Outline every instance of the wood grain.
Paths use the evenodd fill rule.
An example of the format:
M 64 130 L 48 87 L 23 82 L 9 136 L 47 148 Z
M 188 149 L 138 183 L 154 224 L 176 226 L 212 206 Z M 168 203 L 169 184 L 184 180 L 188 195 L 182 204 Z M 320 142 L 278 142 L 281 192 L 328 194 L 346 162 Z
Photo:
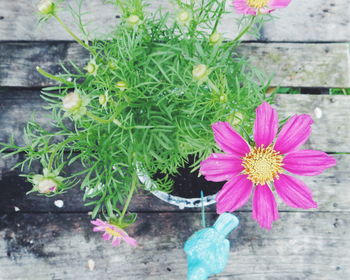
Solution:
M 103 275 L 103 279 L 138 280 L 142 279 L 147 280 L 185 279 L 187 270 L 185 255 L 182 248 L 185 240 L 195 231 L 200 229 L 200 213 L 142 213 L 135 225 L 128 229 L 129 234 L 139 241 L 139 248 L 130 248 L 125 244 L 115 249 L 107 242 L 102 240 L 98 234 L 92 232 L 88 214 L 26 214 L 6 215 L 0 216 L 0 279 L 12 280 L 27 279 L 55 279 L 80 279 L 83 274 L 85 279 L 95 279 Z M 349 260 L 350 241 L 348 235 L 350 220 L 348 213 L 308 212 L 310 213 L 281 213 L 281 219 L 275 223 L 271 232 L 260 229 L 249 213 L 237 213 L 241 224 L 229 237 L 231 245 L 231 251 L 228 264 L 224 272 L 209 279 L 270 280 L 282 279 L 287 280 L 313 280 L 350 279 Z M 208 223 L 212 224 L 217 215 L 207 214 Z M 94 269 L 90 270 L 88 266 L 89 260 L 94 262 Z
M 19 177 L 18 171 L 12 171 L 11 168 L 17 161 L 17 157 L 13 157 L 9 159 L 2 159 L 0 154 L 0 213 L 15 213 L 15 207 L 19 208 L 21 213 L 44 213 L 51 212 L 64 213 L 71 212 L 75 213 L 92 211 L 92 207 L 84 207 L 83 193 L 78 186 L 68 191 L 67 193 L 49 198 L 35 193 L 28 195 L 25 194 L 32 188 L 31 184 L 26 182 L 24 178 Z M 350 155 L 334 155 L 337 161 L 337 165 L 320 175 L 311 177 L 298 177 L 304 181 L 313 192 L 314 198 L 318 203 L 318 208 L 305 210 L 308 212 L 311 211 L 331 211 L 335 212 L 344 211 L 350 211 L 350 195 L 348 195 L 348 190 L 350 183 L 350 178 L 348 175 L 348 166 L 350 166 Z M 130 212 L 176 212 L 180 211 L 178 207 L 170 205 L 160 200 L 148 192 L 140 190 L 137 195 L 133 198 L 130 208 Z M 291 208 L 285 205 L 276 195 L 280 210 L 294 212 L 304 210 Z M 250 202 L 238 211 L 249 211 L 253 208 Z M 61 200 L 65 203 L 62 208 L 55 207 L 54 201 Z M 41 172 L 39 164 L 33 166 L 31 171 L 37 173 Z M 200 208 L 187 208 L 186 212 L 200 211 Z M 74 171 L 81 167 L 76 166 L 76 168 L 70 168 L 66 174 L 70 174 Z M 207 207 L 207 211 L 216 211 L 215 205 Z M 223 185 L 223 182 L 217 184 Z
M 350 23 L 349 19 L 350 7 L 347 0 L 333 0 L 329 1 L 317 0 L 311 0 L 307 1 L 299 0 L 293 0 L 288 8 L 282 10 L 274 13 L 277 18 L 270 22 L 266 23 L 262 31 L 263 36 L 262 39 L 268 41 L 315 41 L 319 42 L 340 41 L 348 41 L 350 34 Z M 36 13 L 36 1 L 18 0 L 14 1 L 0 0 L 0 40 L 12 41 L 21 40 L 72 40 L 54 20 L 50 19 L 49 23 L 39 25 Z M 118 21 L 120 14 L 112 5 L 104 4 L 102 0 L 90 0 L 84 2 L 83 11 L 88 13 L 82 18 L 86 22 L 92 22 L 88 29 L 99 37 L 101 33 L 105 33 L 112 29 Z M 228 1 L 227 9 L 228 13 L 220 24 L 219 29 L 227 38 L 232 39 L 237 35 L 238 31 L 236 22 L 241 17 L 235 13 L 230 1 Z M 174 14 L 177 10 L 172 1 L 153 0 L 149 0 L 150 7 L 147 10 L 151 12 L 160 7 L 165 11 L 170 11 Z M 70 15 L 63 10 L 60 14 L 65 22 L 72 22 Z M 74 0 L 67 1 L 73 5 Z M 246 37 L 246 39 L 252 39 L 252 37 Z
M 350 118 L 350 113 L 349 109 L 350 103 L 350 96 L 310 95 L 293 95 L 281 94 L 277 95 L 276 104 L 281 119 L 297 114 L 307 113 L 311 115 L 314 120 L 312 136 L 304 148 L 322 150 L 328 152 L 350 152 L 350 127 L 346 124 Z M 4 89 L 0 94 L 1 98 L 0 111 L 0 141 L 8 141 L 12 134 L 19 145 L 23 145 L 23 129 L 27 121 L 34 118 L 45 128 L 50 128 L 49 112 L 41 108 L 47 103 L 40 99 L 38 90 L 26 89 Z
M 350 87 L 350 71 L 349 44 L 307 44 L 273 43 L 269 44 L 255 43 L 246 43 L 241 46 L 238 51 L 240 55 L 242 55 L 249 59 L 252 64 L 265 72 L 267 76 L 272 78 L 271 86 L 310 87 Z M 60 66 L 60 62 L 67 66 L 69 59 L 81 67 L 85 65 L 89 57 L 87 52 L 81 47 L 74 43 L 54 42 L 47 43 L 45 42 L 17 43 L 6 42 L 8 43 L 0 43 L 0 86 L 21 87 L 38 87 L 51 85 L 56 83 L 54 81 L 47 79 L 40 75 L 35 69 L 38 66 L 51 73 L 56 74 L 63 72 Z

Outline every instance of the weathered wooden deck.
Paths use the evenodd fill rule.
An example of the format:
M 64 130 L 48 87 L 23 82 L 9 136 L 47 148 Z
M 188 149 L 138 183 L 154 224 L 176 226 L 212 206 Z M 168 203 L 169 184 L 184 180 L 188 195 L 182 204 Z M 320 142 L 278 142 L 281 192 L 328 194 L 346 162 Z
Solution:
M 307 211 L 292 209 L 280 204 L 281 218 L 269 232 L 259 228 L 251 218 L 250 204 L 237 212 L 241 223 L 238 229 L 230 235 L 231 245 L 231 254 L 227 268 L 223 273 L 210 279 L 269 280 L 322 280 L 350 280 L 350 179 L 349 175 L 350 157 L 350 96 L 338 96 L 322 94 L 330 87 L 350 87 L 350 69 L 349 46 L 346 42 L 350 37 L 350 0 L 294 0 L 290 7 L 278 13 L 280 18 L 265 25 L 262 31 L 263 41 L 246 43 L 241 48 L 241 52 L 250 57 L 252 62 L 275 75 L 271 85 L 313 88 L 317 89 L 307 91 L 317 94 L 278 95 L 276 106 L 280 115 L 287 116 L 296 113 L 307 113 L 312 115 L 315 121 L 312 136 L 307 146 L 333 153 L 338 162 L 337 166 L 316 177 L 303 178 L 313 191 L 320 208 Z M 152 196 L 141 193 L 133 199 L 132 208 L 139 216 L 137 223 L 130 229 L 130 234 L 136 237 L 140 244 L 136 250 L 125 245 L 115 249 L 100 238 L 99 234 L 92 233 L 88 213 L 90 209 L 84 206 L 78 188 L 59 197 L 48 198 L 24 194 L 32 187 L 23 181 L 11 167 L 18 158 L 13 157 L 6 160 L 0 159 L 0 279 L 107 279 L 134 280 L 185 279 L 187 271 L 183 243 L 192 233 L 200 228 L 200 213 L 196 210 L 181 210 L 165 204 Z M 47 71 L 59 72 L 58 61 L 71 59 L 83 65 L 87 59 L 86 53 L 78 46 L 54 23 L 37 28 L 34 13 L 35 1 L 19 0 L 14 1 L 0 0 L 0 141 L 6 141 L 13 133 L 20 144 L 24 124 L 35 112 L 38 122 L 48 124 L 47 113 L 41 107 L 45 104 L 40 98 L 40 88 L 51 83 L 35 72 L 35 66 L 39 65 Z M 119 20 L 117 12 L 102 5 L 102 0 L 87 1 L 87 9 L 93 12 L 87 18 L 97 20 L 96 25 L 103 29 Z M 221 28 L 226 34 L 233 36 L 235 32 L 233 16 L 228 16 Z M 208 219 L 215 220 L 215 208 L 208 208 Z M 166 7 L 165 1 L 153 0 L 151 9 L 161 4 Z M 55 206 L 55 200 L 62 200 L 64 204 L 62 208 Z

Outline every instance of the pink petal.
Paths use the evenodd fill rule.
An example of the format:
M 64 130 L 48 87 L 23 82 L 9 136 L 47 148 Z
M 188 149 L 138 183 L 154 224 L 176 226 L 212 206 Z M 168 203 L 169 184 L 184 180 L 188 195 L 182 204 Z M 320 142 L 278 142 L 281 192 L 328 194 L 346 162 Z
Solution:
M 121 242 L 121 238 L 119 237 L 114 237 L 112 242 L 112 246 L 119 246 Z
M 106 240 L 110 240 L 112 236 L 110 234 L 106 233 L 105 232 L 102 236 L 103 239 Z
M 279 179 L 275 180 L 274 183 L 276 191 L 283 201 L 289 206 L 295 208 L 304 208 L 302 209 L 316 208 L 317 204 L 312 198 L 312 193 L 310 189 L 301 181 L 293 177 L 281 173 Z
M 268 185 L 256 185 L 253 198 L 253 211 L 252 213 L 253 219 L 257 220 L 260 226 L 267 229 L 272 229 L 272 222 L 276 221 L 279 217 L 277 206 L 274 196 Z
M 336 165 L 336 160 L 332 157 L 323 152 L 314 150 L 299 150 L 301 151 L 296 151 L 289 153 L 284 157 L 283 162 L 283 168 L 288 171 L 295 174 L 305 176 L 312 176 L 320 174 L 326 169 Z
M 123 238 L 125 242 L 134 247 L 136 247 L 138 244 L 136 240 L 135 239 L 128 236 Z
M 252 191 L 253 183 L 249 180 L 248 180 L 246 175 L 240 175 L 227 182 L 219 192 L 216 197 L 217 207 L 217 213 L 232 212 L 244 205 L 248 200 Z
M 237 13 L 241 14 L 245 14 L 256 15 L 257 13 L 256 9 L 252 8 L 248 5 L 247 0 L 234 0 L 233 3 L 233 5 Z
M 92 224 L 98 226 L 106 225 L 105 224 L 105 222 L 101 221 L 103 220 L 97 219 L 96 220 L 92 220 L 91 223 Z
M 214 124 L 213 123 L 212 128 L 214 133 L 214 137 L 216 142 L 222 150 L 226 153 L 235 155 L 239 157 L 245 156 L 250 150 L 250 148 L 246 141 L 232 128 L 228 122 L 218 122 Z
M 274 149 L 282 154 L 285 154 L 289 152 L 293 151 L 297 149 L 307 141 L 311 133 L 311 126 L 313 122 L 312 118 L 309 115 L 304 114 L 300 115 L 296 115 L 292 117 L 286 122 L 278 136 L 275 144 Z
M 271 107 L 271 105 L 264 101 L 256 110 L 256 119 L 254 125 L 254 138 L 257 147 L 263 145 L 266 147 L 270 145 L 273 141 L 277 133 L 278 127 L 278 120 L 277 111 Z
M 226 154 L 222 154 L 214 153 L 208 158 L 200 163 L 200 173 L 205 176 L 205 180 L 217 182 L 229 180 L 240 173 L 244 168 L 242 165 L 242 160 L 234 155 Z
M 93 228 L 93 232 L 98 232 L 105 231 L 105 227 L 103 226 L 97 226 Z
M 270 0 L 269 4 L 268 5 L 270 8 L 275 9 L 279 9 L 284 8 L 288 6 L 290 4 L 291 0 Z

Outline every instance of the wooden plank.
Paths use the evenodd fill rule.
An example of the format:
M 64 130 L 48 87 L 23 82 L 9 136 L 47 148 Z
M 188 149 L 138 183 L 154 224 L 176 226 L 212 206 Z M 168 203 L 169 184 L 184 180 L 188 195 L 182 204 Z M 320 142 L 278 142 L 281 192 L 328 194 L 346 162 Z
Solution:
M 310 0 L 306 1 L 302 0 L 293 0 L 287 9 L 282 9 L 274 13 L 277 18 L 264 24 L 262 35 L 267 41 L 295 41 L 310 42 L 341 41 L 348 42 L 350 37 L 350 6 L 348 0 L 330 0 L 326 1 L 320 0 Z
M 0 213 L 12 213 L 16 212 L 15 207 L 19 208 L 21 213 L 31 213 L 36 212 L 40 213 L 51 212 L 61 213 L 62 212 L 88 212 L 93 208 L 84 206 L 83 193 L 78 186 L 68 191 L 67 193 L 50 198 L 35 194 L 26 195 L 26 192 L 32 188 L 31 184 L 26 182 L 24 178 L 18 176 L 18 172 L 10 170 L 17 160 L 16 157 L 4 160 L 0 156 Z M 348 166 L 350 166 L 350 155 L 335 155 L 337 162 L 337 166 L 330 169 L 320 175 L 313 177 L 300 177 L 310 188 L 313 192 L 314 198 L 318 203 L 318 208 L 305 211 L 328 211 L 333 212 L 346 211 L 350 211 L 350 196 L 346 195 L 350 184 L 350 178 L 348 175 Z M 134 197 L 130 206 L 130 211 L 135 212 L 172 212 L 180 211 L 178 207 L 170 205 L 162 201 L 145 191 L 139 191 L 139 193 Z M 278 198 L 279 209 L 282 211 L 303 211 L 305 210 L 291 208 L 287 206 Z M 246 206 L 242 207 L 239 211 L 251 211 L 252 207 L 250 201 Z M 64 204 L 63 208 L 59 208 L 54 204 L 56 200 L 62 200 Z M 32 172 L 40 172 L 40 165 L 33 165 Z M 216 205 L 208 206 L 206 211 L 216 211 Z M 193 209 L 187 208 L 186 212 L 200 211 L 199 207 Z M 77 169 L 70 168 L 70 173 Z M 224 182 L 218 184 L 224 185 Z
M 266 72 L 267 76 L 273 77 L 271 85 L 276 86 L 305 87 L 350 87 L 350 69 L 349 44 L 301 44 L 279 43 L 266 44 L 258 43 L 246 43 L 239 48 L 238 52 L 249 59 L 253 65 Z M 0 86 L 19 87 L 35 87 L 51 85 L 56 83 L 43 77 L 34 69 L 38 65 L 47 71 L 53 73 L 60 73 L 62 70 L 59 65 L 61 61 L 67 66 L 70 59 L 81 67 L 85 65 L 88 59 L 88 55 L 86 51 L 74 43 L 59 42 L 53 43 L 42 42 L 20 43 L 8 43 L 0 43 Z
M 280 115 L 280 119 L 296 114 L 306 113 L 311 115 L 314 119 L 313 132 L 308 143 L 304 146 L 308 148 L 322 150 L 329 152 L 350 152 L 350 127 L 346 124 L 350 118 L 350 113 L 349 109 L 350 103 L 350 96 L 308 95 L 286 95 L 282 94 L 277 96 L 276 103 Z M 28 120 L 32 119 L 32 115 L 35 113 L 37 121 L 46 128 L 50 128 L 50 119 L 48 119 L 48 112 L 41 107 L 46 103 L 39 98 L 39 91 L 28 89 L 5 89 L 1 94 L 0 114 L 0 141 L 8 141 L 10 136 L 14 136 L 19 145 L 23 145 L 23 128 Z
M 187 270 L 186 258 L 182 248 L 185 240 L 195 231 L 201 228 L 200 213 L 150 213 L 139 215 L 139 220 L 133 227 L 128 229 L 130 235 L 136 238 L 141 246 L 132 249 L 125 244 L 115 249 L 107 242 L 102 240 L 98 233 L 92 233 L 88 215 L 78 214 L 52 214 L 32 215 L 28 214 L 4 215 L 0 219 L 0 279 L 12 280 L 25 279 L 50 279 L 79 279 L 83 274 L 85 279 L 95 279 L 103 275 L 103 279 L 115 279 L 117 274 L 119 279 L 171 280 L 185 279 Z M 306 279 L 311 280 L 350 279 L 350 269 L 348 265 L 350 258 L 350 242 L 348 234 L 350 227 L 350 218 L 348 213 L 324 213 L 281 213 L 281 219 L 276 223 L 271 231 L 260 229 L 249 213 L 239 213 L 240 227 L 230 235 L 231 248 L 229 262 L 224 272 L 209 279 L 268 280 L 284 279 L 289 280 Z M 208 214 L 208 222 L 212 224 L 217 215 Z M 89 269 L 88 262 L 94 263 L 93 269 Z
M 272 86 L 297 87 L 350 87 L 350 49 L 349 44 L 309 44 L 273 43 L 265 44 L 253 43 L 244 45 L 240 48 L 240 52 L 250 60 L 251 64 L 263 70 L 268 75 L 273 76 L 272 82 Z
M 321 41 L 325 42 L 334 41 L 347 41 L 350 36 L 350 23 L 349 19 L 350 9 L 347 0 L 333 0 L 329 1 L 315 0 L 304 1 L 302 0 L 293 0 L 289 7 L 273 14 L 279 18 L 265 24 L 263 31 L 263 39 L 271 41 Z M 36 1 L 19 0 L 15 1 L 0 0 L 1 21 L 0 28 L 0 40 L 12 41 L 21 40 L 72 40 L 55 21 L 51 20 L 47 25 L 45 24 L 38 26 L 36 14 Z M 118 21 L 119 13 L 112 5 L 107 5 L 101 0 L 84 1 L 83 11 L 89 13 L 83 17 L 85 22 L 92 22 L 89 28 L 96 31 L 97 34 L 106 32 L 112 28 Z M 219 29 L 227 38 L 231 39 L 235 37 L 238 33 L 236 21 L 241 17 L 233 11 L 230 1 L 228 1 L 227 9 L 228 13 L 220 24 Z M 151 12 L 161 7 L 166 11 L 175 11 L 172 1 L 154 0 L 149 0 L 150 7 L 147 9 Z M 62 16 L 65 22 L 70 22 L 72 21 L 67 12 L 61 12 Z M 75 2 L 70 0 L 70 4 Z

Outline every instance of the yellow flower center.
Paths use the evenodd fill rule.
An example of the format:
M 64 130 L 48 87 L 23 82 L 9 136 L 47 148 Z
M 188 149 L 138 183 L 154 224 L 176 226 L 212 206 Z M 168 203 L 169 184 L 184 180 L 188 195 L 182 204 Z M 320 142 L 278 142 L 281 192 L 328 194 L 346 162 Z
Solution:
M 105 230 L 107 233 L 113 236 L 118 237 L 122 237 L 122 235 L 118 232 L 112 229 L 107 227 Z
M 252 8 L 260 9 L 266 7 L 269 2 L 269 0 L 247 0 L 247 4 Z
M 248 179 L 252 181 L 256 185 L 258 184 L 263 185 L 274 180 L 276 178 L 278 178 L 278 174 L 283 173 L 282 164 L 283 156 L 279 152 L 275 151 L 271 146 L 265 148 L 261 146 L 253 148 L 243 159 L 243 163 L 242 164 L 244 168 L 243 173 L 248 175 Z

